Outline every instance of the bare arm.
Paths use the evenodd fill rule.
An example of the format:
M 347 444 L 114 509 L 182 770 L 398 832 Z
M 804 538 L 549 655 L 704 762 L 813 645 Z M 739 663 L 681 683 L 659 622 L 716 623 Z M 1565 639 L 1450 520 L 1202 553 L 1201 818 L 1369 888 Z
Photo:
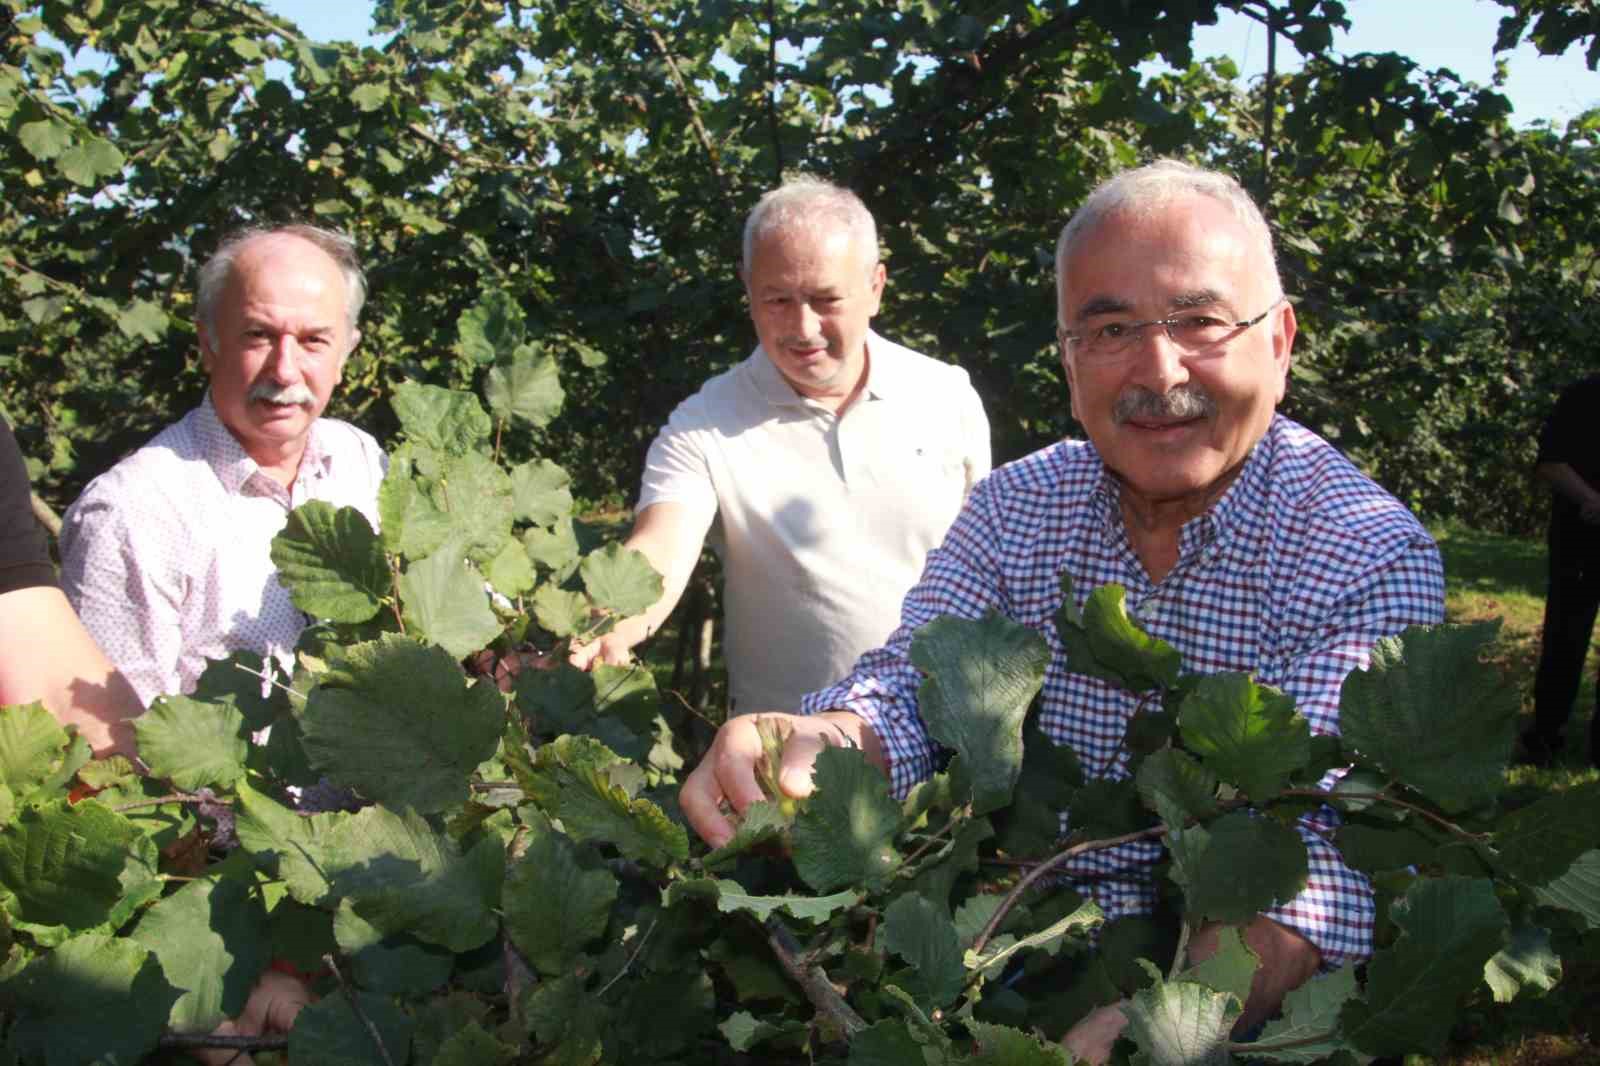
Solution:
M 778 785 L 791 796 L 800 798 L 812 793 L 812 771 L 818 754 L 825 747 L 847 745 L 860 748 L 869 762 L 883 770 L 887 765 L 878 735 L 860 717 L 849 711 L 831 711 L 809 716 L 764 712 L 737 716 L 724 723 L 703 759 L 684 782 L 679 796 L 680 806 L 693 829 L 713 848 L 728 842 L 735 830 L 730 813 L 742 813 L 750 804 L 766 798 L 756 777 L 756 764 L 763 751 L 755 723 L 762 719 L 780 719 L 789 730 Z
M 75 725 L 99 756 L 117 752 L 133 757 L 135 746 L 130 719 L 144 710 L 132 687 L 105 656 L 82 625 L 61 590 L 52 586 L 35 586 L 0 594 L 0 706 L 40 701 L 61 723 Z
M 574 666 L 585 670 L 596 660 L 619 665 L 628 661 L 632 648 L 659 628 L 677 604 L 698 560 L 711 517 L 702 517 L 685 504 L 661 501 L 640 511 L 625 547 L 640 551 L 663 578 L 663 591 L 659 600 L 642 614 L 625 620 L 599 640 L 573 647 L 569 658 Z
M 1543 462 L 1536 465 L 1535 474 L 1550 485 L 1558 493 L 1575 503 L 1580 509 L 1584 521 L 1591 524 L 1600 524 L 1600 491 L 1588 482 L 1570 465 L 1564 462 Z

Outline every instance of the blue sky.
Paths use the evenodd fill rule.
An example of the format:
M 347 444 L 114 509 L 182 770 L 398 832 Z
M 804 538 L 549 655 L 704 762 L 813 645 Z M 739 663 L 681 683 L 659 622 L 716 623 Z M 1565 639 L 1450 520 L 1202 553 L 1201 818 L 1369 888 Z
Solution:
M 1427 69 L 1447 68 L 1465 79 L 1488 85 L 1494 73 L 1493 43 L 1500 17 L 1507 11 L 1491 0 L 1346 0 L 1352 32 L 1338 35 L 1335 47 L 1343 53 L 1395 51 L 1408 56 Z M 1579 47 L 1558 58 L 1542 56 L 1529 44 L 1508 55 L 1509 77 L 1504 90 L 1512 102 L 1518 125 L 1542 118 L 1560 124 L 1589 108 L 1600 107 L 1600 73 L 1588 71 Z M 352 0 L 265 0 L 265 7 L 295 22 L 308 35 L 321 40 L 361 40 L 370 28 L 370 5 Z M 1196 55 L 1231 55 L 1246 77 L 1259 76 L 1266 67 L 1265 31 L 1255 20 L 1231 16 L 1214 27 L 1202 27 L 1196 35 Z M 1278 65 L 1286 70 L 1297 64 L 1297 55 L 1281 44 Z

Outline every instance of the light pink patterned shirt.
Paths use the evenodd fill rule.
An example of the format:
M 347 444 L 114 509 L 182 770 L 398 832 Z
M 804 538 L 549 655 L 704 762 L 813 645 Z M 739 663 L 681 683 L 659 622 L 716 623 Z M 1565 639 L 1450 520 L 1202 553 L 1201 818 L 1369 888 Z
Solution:
M 344 422 L 321 418 L 313 424 L 295 483 L 287 490 L 262 471 L 218 419 L 208 395 L 203 403 L 90 484 L 65 514 L 60 538 L 63 588 L 90 633 L 126 676 L 147 706 L 157 695 L 191 692 L 208 658 L 222 658 L 239 649 L 274 656 L 287 667 L 306 619 L 278 582 L 269 547 L 293 508 L 313 498 L 360 509 L 377 528 L 376 495 L 387 461 L 373 437 Z

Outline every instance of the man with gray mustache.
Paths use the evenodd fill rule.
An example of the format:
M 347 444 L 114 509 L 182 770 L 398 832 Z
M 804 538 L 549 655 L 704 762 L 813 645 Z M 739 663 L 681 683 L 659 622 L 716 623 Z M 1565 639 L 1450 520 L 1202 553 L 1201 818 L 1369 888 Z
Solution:
M 1191 673 L 1245 672 L 1290 694 L 1316 734 L 1337 734 L 1340 685 L 1350 670 L 1364 666 L 1376 639 L 1443 619 L 1444 583 L 1438 549 L 1414 516 L 1316 435 L 1275 411 L 1287 388 L 1296 320 L 1281 285 L 1268 224 L 1244 190 L 1229 176 L 1166 159 L 1117 176 L 1097 188 L 1064 227 L 1057 248 L 1057 337 L 1072 409 L 1089 440 L 1062 442 L 1000 468 L 978 485 L 902 606 L 901 624 L 884 647 L 865 654 L 844 680 L 804 698 L 801 715 L 769 715 L 789 730 L 778 785 L 796 798 L 809 793 L 816 754 L 828 744 L 852 743 L 885 770 L 898 796 L 932 773 L 941 754 L 918 714 L 920 675 L 907 654 L 916 629 L 943 615 L 976 619 L 993 610 L 1042 633 L 1052 650 L 1039 702 L 1038 724 L 1055 743 L 1069 745 L 1088 779 L 1128 778 L 1127 726 L 1141 706 L 1135 693 L 1071 671 L 1054 622 L 1065 575 L 1080 609 L 1093 589 L 1115 582 L 1125 588 L 1127 609 L 1145 631 L 1175 646 Z M 1327 841 L 1335 816 L 1326 806 L 1299 820 L 1310 863 L 1305 889 L 1242 926 L 1242 936 L 1261 961 L 1235 1033 L 1244 1033 L 1277 1010 L 1285 994 L 1320 969 L 1359 962 L 1373 950 L 1372 886 Z M 755 720 L 727 722 L 679 794 L 683 813 L 708 844 L 724 844 L 734 831 L 730 815 L 765 797 L 753 771 L 763 749 Z M 1116 921 L 1154 911 L 1163 847 L 1145 840 L 1079 856 L 1061 868 L 1067 882 Z M 1064 1041 L 1078 1059 L 1104 1063 L 1126 1021 L 1117 1004 L 1108 1004 L 1082 1018 L 1063 1018 Z M 1208 924 L 1188 941 L 1191 963 L 1216 952 L 1221 928 Z
M 84 624 L 147 705 L 158 695 L 190 692 L 208 660 L 248 649 L 291 669 L 293 647 L 307 619 L 291 602 L 270 559 L 270 545 L 292 509 L 312 498 L 357 507 L 377 527 L 376 499 L 387 461 L 373 437 L 347 423 L 320 417 L 361 334 L 357 325 L 366 283 L 352 242 L 339 233 L 308 225 L 238 230 L 226 238 L 199 271 L 196 298 L 198 342 L 211 385 L 200 405 L 91 483 L 65 514 L 61 537 L 62 585 Z

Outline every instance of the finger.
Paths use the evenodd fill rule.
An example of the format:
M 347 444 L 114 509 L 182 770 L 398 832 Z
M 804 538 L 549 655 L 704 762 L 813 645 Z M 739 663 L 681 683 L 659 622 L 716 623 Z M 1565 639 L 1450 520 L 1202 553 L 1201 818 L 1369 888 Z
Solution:
M 630 649 L 601 642 L 601 659 L 609 665 L 618 666 L 630 665 L 633 659 Z
M 723 812 L 723 795 L 717 783 L 710 761 L 706 759 L 685 780 L 679 795 L 679 805 L 691 827 L 710 847 L 720 847 L 733 837 L 735 827 Z
M 575 644 L 569 649 L 568 660 L 570 665 L 580 670 L 588 670 L 599 648 L 596 642 L 584 644 Z
M 814 790 L 815 763 L 822 749 L 837 741 L 838 730 L 821 722 L 803 719 L 804 724 L 792 731 L 785 745 L 778 783 L 786 794 L 797 799 L 808 797 Z

